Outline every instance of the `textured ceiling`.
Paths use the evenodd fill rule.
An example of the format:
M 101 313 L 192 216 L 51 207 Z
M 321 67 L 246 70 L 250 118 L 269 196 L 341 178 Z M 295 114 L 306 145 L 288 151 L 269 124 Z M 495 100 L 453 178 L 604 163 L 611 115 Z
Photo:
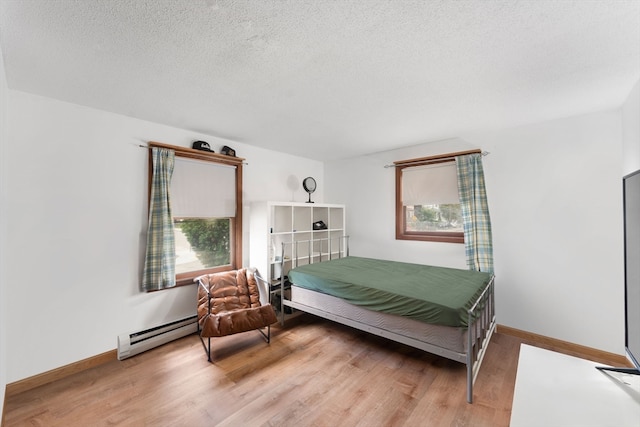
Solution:
M 0 0 L 0 38 L 9 88 L 32 93 L 319 160 L 352 156 L 458 136 L 463 132 L 488 130 L 619 107 L 640 77 L 640 0 L 519 1 L 299 0 Z

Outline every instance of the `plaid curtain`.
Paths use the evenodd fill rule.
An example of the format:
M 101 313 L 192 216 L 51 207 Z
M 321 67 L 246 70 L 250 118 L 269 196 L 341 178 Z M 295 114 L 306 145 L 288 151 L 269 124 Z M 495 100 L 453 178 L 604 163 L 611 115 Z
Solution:
M 174 229 L 170 203 L 170 183 L 174 168 L 175 152 L 172 150 L 153 147 L 151 151 L 153 165 L 150 202 L 146 253 L 141 290 L 149 292 L 176 286 L 175 275 L 175 246 Z
M 486 193 L 481 154 L 471 154 L 456 157 L 458 181 L 458 189 L 463 220 L 465 247 L 468 269 L 486 272 L 493 272 L 493 254 L 491 225 Z

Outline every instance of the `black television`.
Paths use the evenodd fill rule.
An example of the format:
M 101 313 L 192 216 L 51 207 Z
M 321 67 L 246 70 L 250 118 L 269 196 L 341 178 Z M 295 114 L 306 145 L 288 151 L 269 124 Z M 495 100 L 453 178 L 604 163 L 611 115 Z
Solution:
M 625 285 L 624 289 L 625 303 L 625 351 L 627 358 L 633 364 L 634 368 L 612 368 L 598 367 L 598 369 L 640 375 L 640 170 L 627 175 L 623 177 L 624 225 L 624 251 Z

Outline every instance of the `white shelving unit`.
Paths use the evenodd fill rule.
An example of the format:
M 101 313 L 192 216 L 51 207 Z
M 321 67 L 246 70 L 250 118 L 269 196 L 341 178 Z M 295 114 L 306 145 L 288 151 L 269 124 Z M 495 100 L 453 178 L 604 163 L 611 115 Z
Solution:
M 252 267 L 256 267 L 262 276 L 271 284 L 278 284 L 283 273 L 285 277 L 293 266 L 291 261 L 297 256 L 299 265 L 324 261 L 346 255 L 345 241 L 341 238 L 346 234 L 345 221 L 345 206 L 336 204 L 280 202 L 257 202 L 251 205 L 250 218 L 250 262 Z M 314 230 L 313 224 L 321 220 L 328 228 L 320 230 Z M 285 262 L 280 262 L 283 255 Z

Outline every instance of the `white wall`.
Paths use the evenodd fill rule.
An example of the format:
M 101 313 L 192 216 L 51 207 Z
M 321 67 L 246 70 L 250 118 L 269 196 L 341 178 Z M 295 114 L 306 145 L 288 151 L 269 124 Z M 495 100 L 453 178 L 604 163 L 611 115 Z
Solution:
M 331 203 L 341 203 L 346 205 L 347 231 L 350 237 L 350 247 L 352 255 L 378 258 L 459 268 L 466 268 L 466 264 L 463 245 L 395 240 L 395 169 L 383 167 L 399 160 L 428 156 L 445 152 L 460 151 L 476 148 L 461 140 L 448 140 L 397 150 L 388 151 L 340 161 L 329 162 L 325 164 L 326 200 Z
M 622 108 L 623 132 L 623 141 L 624 175 L 625 175 L 640 169 L 640 79 L 635 85 L 628 98 Z
M 12 382 L 114 349 L 117 335 L 142 329 L 195 314 L 195 285 L 146 294 L 138 291 L 146 234 L 147 151 L 137 146 L 149 140 L 185 146 L 197 139 L 208 141 L 217 152 L 223 144 L 234 147 L 239 156 L 247 158 L 244 176 L 244 203 L 265 199 L 288 200 L 306 198 L 300 184 L 296 190 L 290 186 L 311 174 L 321 183 L 323 178 L 322 163 L 218 139 L 208 136 L 15 91 L 9 91 L 9 137 L 4 149 L 6 185 L 6 240 L 10 250 L 3 257 L 6 269 L 3 301 L 8 301 L 6 308 L 6 359 L 7 382 Z M 248 260 L 249 224 L 245 224 L 244 259 Z
M 463 244 L 396 241 L 394 237 L 394 170 L 382 167 L 391 161 L 477 148 L 491 152 L 483 161 L 493 227 L 498 323 L 527 331 L 623 355 L 622 203 L 620 181 L 622 170 L 621 112 L 611 111 L 500 131 L 465 135 L 455 139 L 424 144 L 404 150 L 397 150 L 325 164 L 326 197 L 331 202 L 346 203 L 352 254 L 454 267 L 465 268 Z
M 494 233 L 497 285 L 497 304 L 499 323 L 543 335 L 623 355 L 624 333 L 623 302 L 623 245 L 621 176 L 622 168 L 621 120 L 619 112 L 602 112 L 498 132 L 467 137 L 492 153 L 486 160 L 486 173 Z
M 3 413 L 3 409 L 5 392 L 5 386 L 7 382 L 6 355 L 7 355 L 6 334 L 8 324 L 6 311 L 7 303 L 5 289 L 8 283 L 6 276 L 5 247 L 6 239 L 5 239 L 7 224 L 5 220 L 7 203 L 6 200 L 6 166 L 7 158 L 5 153 L 7 144 L 8 134 L 8 130 L 7 113 L 9 105 L 8 100 L 8 91 L 2 53 L 0 50 L 0 418 Z

